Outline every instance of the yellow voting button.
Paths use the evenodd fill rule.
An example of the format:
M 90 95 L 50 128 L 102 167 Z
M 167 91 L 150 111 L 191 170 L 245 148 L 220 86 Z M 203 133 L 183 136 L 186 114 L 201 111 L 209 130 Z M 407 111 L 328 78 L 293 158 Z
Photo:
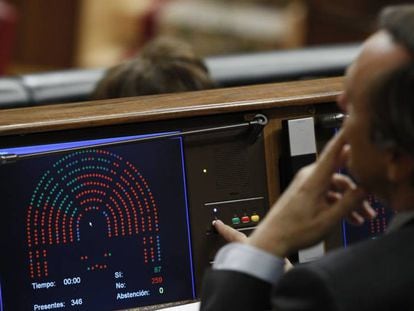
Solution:
M 256 215 L 252 215 L 251 217 L 251 221 L 254 222 L 259 222 L 260 218 L 260 216 L 255 214 Z

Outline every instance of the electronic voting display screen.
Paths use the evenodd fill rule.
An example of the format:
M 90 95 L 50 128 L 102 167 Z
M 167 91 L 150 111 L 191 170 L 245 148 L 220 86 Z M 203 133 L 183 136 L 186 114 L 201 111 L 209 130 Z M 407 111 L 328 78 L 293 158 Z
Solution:
M 21 146 L 17 148 L 0 149 L 1 154 L 33 154 L 69 148 L 79 148 L 74 151 L 50 155 L 42 155 L 5 164 L 0 166 L 0 236 L 1 240 L 0 311 L 39 310 L 117 310 L 195 298 L 184 162 L 183 143 L 181 137 L 149 140 L 144 142 L 128 143 L 113 146 L 89 148 L 90 145 L 142 137 L 135 136 L 85 141 L 68 142 L 50 145 Z

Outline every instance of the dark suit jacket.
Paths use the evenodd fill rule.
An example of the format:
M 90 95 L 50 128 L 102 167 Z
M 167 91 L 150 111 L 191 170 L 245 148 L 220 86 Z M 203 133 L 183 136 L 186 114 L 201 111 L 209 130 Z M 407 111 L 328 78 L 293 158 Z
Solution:
M 216 311 L 225 310 L 287 310 L 291 311 L 318 310 L 414 310 L 414 225 L 410 224 L 396 231 L 383 236 L 375 240 L 364 241 L 342 250 L 331 252 L 320 260 L 294 268 L 283 276 L 278 284 L 273 288 L 267 283 L 243 273 L 223 270 L 211 270 L 205 275 L 201 300 L 201 311 L 212 310 Z

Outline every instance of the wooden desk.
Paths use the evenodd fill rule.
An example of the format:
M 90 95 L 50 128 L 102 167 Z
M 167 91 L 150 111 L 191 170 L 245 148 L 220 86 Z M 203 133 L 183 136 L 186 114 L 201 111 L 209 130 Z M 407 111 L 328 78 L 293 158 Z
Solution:
M 279 183 L 277 163 L 280 142 L 279 135 L 282 119 L 296 117 L 313 115 L 319 111 L 332 111 L 336 108 L 333 103 L 342 89 L 343 77 L 258 85 L 193 92 L 137 97 L 44 106 L 4 110 L 0 114 L 0 136 L 16 135 L 107 126 L 111 125 L 150 122 L 165 120 L 176 120 L 234 113 L 263 112 L 268 116 L 270 122 L 265 128 L 265 138 L 266 160 L 270 203 L 277 199 L 279 192 Z

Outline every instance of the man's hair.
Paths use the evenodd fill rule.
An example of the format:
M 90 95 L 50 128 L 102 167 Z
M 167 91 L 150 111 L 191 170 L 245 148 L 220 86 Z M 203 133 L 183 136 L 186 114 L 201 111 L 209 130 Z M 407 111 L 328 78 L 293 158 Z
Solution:
M 371 129 L 371 133 L 374 143 L 383 148 L 390 149 L 410 154 L 414 156 L 414 61 L 406 65 L 401 66 L 378 81 L 375 92 L 373 92 L 371 99 L 372 106 Z
M 190 45 L 178 40 L 164 37 L 155 40 L 146 45 L 134 59 L 125 62 L 109 69 L 103 78 L 98 84 L 92 96 L 92 99 L 103 99 L 158 94 L 191 91 L 213 88 L 214 84 L 202 59 L 196 56 Z
M 396 43 L 400 44 L 406 48 L 412 55 L 411 61 L 404 64 L 378 79 L 371 94 L 371 110 L 372 114 L 371 125 L 371 133 L 373 141 L 379 146 L 406 153 L 414 156 L 414 5 L 400 5 L 385 8 L 381 13 L 379 23 L 380 29 L 385 30 L 391 34 Z
M 379 27 L 389 32 L 393 37 L 395 41 L 401 44 L 406 47 L 409 52 L 414 56 L 414 5 L 408 4 L 404 5 L 392 6 L 387 7 L 381 11 L 379 18 Z

